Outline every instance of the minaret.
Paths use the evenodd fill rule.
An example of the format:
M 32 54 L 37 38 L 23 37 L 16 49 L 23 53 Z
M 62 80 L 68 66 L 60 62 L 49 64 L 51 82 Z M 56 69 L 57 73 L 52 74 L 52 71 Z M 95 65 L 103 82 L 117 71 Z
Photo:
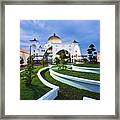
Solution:
M 72 45 L 73 45 L 72 50 L 73 48 L 72 52 L 73 50 L 72 54 L 72 58 L 71 58 L 73 63 L 79 62 L 81 58 L 80 59 L 81 53 L 80 48 L 78 42 L 75 40 L 73 40 Z
M 30 40 L 31 51 L 31 55 L 35 55 L 37 47 L 37 44 L 38 42 L 36 38 L 32 39 L 34 40 Z

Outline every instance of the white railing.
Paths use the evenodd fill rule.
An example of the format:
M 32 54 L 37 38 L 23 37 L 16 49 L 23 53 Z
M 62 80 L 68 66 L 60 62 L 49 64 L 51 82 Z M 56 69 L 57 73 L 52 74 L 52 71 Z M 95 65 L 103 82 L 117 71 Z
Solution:
M 75 87 L 82 89 L 84 89 L 90 91 L 99 93 L 100 91 L 100 82 L 98 81 L 92 80 L 81 78 L 71 76 L 67 75 L 61 74 L 52 70 L 53 69 L 48 70 L 50 71 L 50 75 L 55 79 L 66 84 L 68 84 Z
M 96 68 L 88 67 L 81 67 L 72 65 L 71 68 L 72 66 L 72 70 L 76 71 L 87 72 L 100 74 L 100 68 Z
M 54 100 L 58 95 L 59 90 L 59 86 L 56 86 L 48 82 L 42 77 L 41 72 L 45 71 L 45 70 L 49 69 L 49 67 L 45 67 L 45 68 L 40 69 L 37 74 L 42 83 L 47 86 L 53 89 L 51 90 L 44 95 L 37 100 Z

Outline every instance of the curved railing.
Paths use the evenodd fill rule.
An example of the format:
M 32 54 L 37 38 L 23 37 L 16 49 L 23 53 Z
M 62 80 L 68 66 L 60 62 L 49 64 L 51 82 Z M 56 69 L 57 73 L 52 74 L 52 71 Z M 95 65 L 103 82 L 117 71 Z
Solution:
M 71 76 L 62 74 L 59 73 L 54 71 L 55 70 L 49 69 L 50 73 L 51 76 L 55 79 L 66 84 L 73 86 L 78 88 L 83 89 L 94 92 L 99 93 L 100 93 L 100 82 L 98 81 L 92 80 L 81 78 Z
M 58 95 L 59 89 L 59 87 L 52 84 L 46 81 L 42 76 L 42 72 L 47 71 L 45 70 L 49 69 L 49 67 L 45 67 L 45 68 L 40 69 L 37 74 L 42 83 L 47 86 L 53 89 L 51 90 L 37 100 L 51 100 L 55 99 Z
M 82 67 L 71 65 L 72 69 L 72 70 L 76 71 L 87 72 L 100 74 L 100 68 L 96 68 L 88 67 Z

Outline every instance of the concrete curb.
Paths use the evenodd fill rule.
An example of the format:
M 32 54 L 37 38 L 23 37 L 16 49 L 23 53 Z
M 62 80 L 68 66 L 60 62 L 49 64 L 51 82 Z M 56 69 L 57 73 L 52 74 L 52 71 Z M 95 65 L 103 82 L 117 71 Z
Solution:
M 72 65 L 71 68 L 72 66 L 72 70 L 76 71 L 87 72 L 100 74 L 100 68 L 96 68 L 86 67 L 80 67 Z
M 58 96 L 59 86 L 56 86 L 48 82 L 42 77 L 41 72 L 43 72 L 45 70 L 49 69 L 49 67 L 45 67 L 45 68 L 40 69 L 37 74 L 39 79 L 40 79 L 43 84 L 53 89 L 51 90 L 44 95 L 37 100 L 53 100 Z
M 100 81 L 91 80 L 82 78 L 75 77 L 67 75 L 61 74 L 52 70 L 53 69 L 48 70 L 50 71 L 50 75 L 55 79 L 62 82 L 70 85 L 78 88 L 83 89 L 94 92 L 99 93 L 100 91 Z

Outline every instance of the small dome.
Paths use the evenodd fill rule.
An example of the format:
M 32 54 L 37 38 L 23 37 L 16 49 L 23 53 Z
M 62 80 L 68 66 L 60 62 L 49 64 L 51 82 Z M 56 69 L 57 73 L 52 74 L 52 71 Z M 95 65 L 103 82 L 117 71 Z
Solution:
M 54 35 L 49 37 L 48 40 L 48 42 L 53 44 L 57 44 L 61 43 L 61 38 L 59 37 L 54 33 Z

